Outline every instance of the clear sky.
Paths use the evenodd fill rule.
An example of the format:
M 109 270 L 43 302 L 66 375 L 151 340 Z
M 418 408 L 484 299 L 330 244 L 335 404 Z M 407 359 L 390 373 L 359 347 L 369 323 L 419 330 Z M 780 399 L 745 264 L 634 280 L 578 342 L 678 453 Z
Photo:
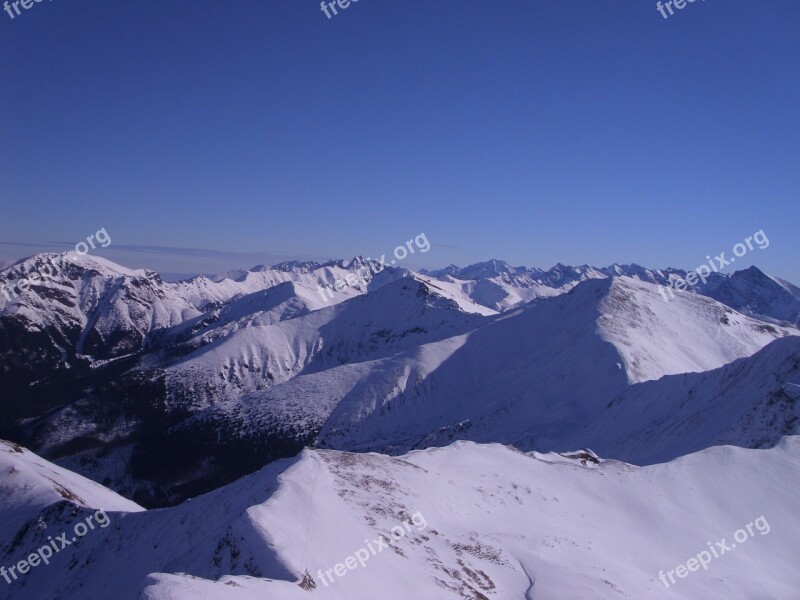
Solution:
M 316 0 L 147 0 L 57 0 L 37 3 L 13 19 L 0 11 L 0 258 L 17 258 L 47 247 L 76 243 L 104 227 L 118 253 L 130 249 L 126 266 L 186 271 L 184 247 L 218 252 L 188 251 L 203 272 L 222 264 L 248 268 L 261 256 L 345 257 L 380 254 L 424 231 L 433 246 L 420 264 L 438 266 L 501 258 L 518 265 L 637 263 L 653 267 L 694 267 L 763 228 L 771 244 L 744 257 L 734 266 L 752 264 L 800 284 L 800 3 L 796 0 L 698 0 L 664 20 L 653 1 L 541 0 L 361 0 L 328 20 Z

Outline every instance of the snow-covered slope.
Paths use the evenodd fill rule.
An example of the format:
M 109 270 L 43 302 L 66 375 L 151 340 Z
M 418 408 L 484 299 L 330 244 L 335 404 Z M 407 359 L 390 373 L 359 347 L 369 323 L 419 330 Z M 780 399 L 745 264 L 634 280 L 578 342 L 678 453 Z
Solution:
M 524 454 L 502 446 L 460 442 L 446 448 L 417 451 L 397 458 L 308 449 L 295 459 L 277 462 L 229 486 L 170 509 L 132 513 L 109 512 L 110 526 L 88 533 L 77 546 L 71 546 L 9 586 L 0 580 L 9 600 L 36 598 L 108 599 L 109 573 L 113 573 L 113 597 L 123 600 L 341 599 L 352 600 L 423 598 L 427 600 L 532 598 L 541 599 L 654 598 L 695 600 L 705 598 L 790 600 L 800 586 L 800 572 L 796 567 L 800 522 L 796 517 L 796 492 L 800 483 L 800 438 L 790 436 L 770 451 L 717 447 L 667 463 L 642 468 L 594 458 L 586 453 L 567 458 L 556 454 Z M 49 531 L 36 528 L 33 519 L 12 552 L 0 555 L 0 561 L 8 565 L 47 542 Z M 704 551 L 708 552 L 707 569 L 695 568 L 679 579 L 675 569 Z M 66 515 L 49 528 L 66 531 L 81 515 Z M 715 558 L 707 551 L 720 541 L 730 549 Z M 674 582 L 667 588 L 658 575 L 671 571 Z
M 664 303 L 655 285 L 627 278 L 588 280 L 566 295 L 539 301 L 496 318 L 469 333 L 419 347 L 412 352 L 394 357 L 391 363 L 377 362 L 370 378 L 358 373 L 360 389 L 341 400 L 321 431 L 317 442 L 327 447 L 395 452 L 462 439 L 509 442 L 529 449 L 564 449 L 563 439 L 598 417 L 608 404 L 629 385 L 673 374 L 709 370 L 753 353 L 777 338 L 797 334 L 796 330 L 777 327 L 746 317 L 719 303 L 696 294 L 680 293 L 670 302 Z
M 0 511 L 5 516 L 20 510 L 41 509 L 65 499 L 88 508 L 100 508 L 111 511 L 142 511 L 141 507 L 102 486 L 75 473 L 62 468 L 11 442 L 0 440 L 0 489 L 3 493 L 0 497 Z M 1 524 L 8 525 L 4 518 Z
M 607 297 L 600 308 L 601 316 L 598 320 L 599 335 L 615 346 L 624 359 L 630 382 L 637 382 L 656 379 L 669 374 L 704 371 L 721 366 L 738 358 L 750 355 L 774 339 L 800 333 L 794 328 L 776 327 L 743 315 L 716 301 L 700 295 L 679 291 L 666 303 L 655 285 L 623 277 L 614 279 Z
M 664 461 L 711 446 L 727 444 L 756 448 L 773 446 L 783 435 L 800 434 L 800 337 L 790 337 L 775 341 L 751 357 L 743 358 L 712 371 L 665 376 L 657 381 L 644 382 L 625 391 L 584 431 L 577 432 L 572 438 L 607 457 L 644 464 Z
M 457 303 L 446 295 L 410 277 L 385 285 L 371 294 L 311 312 L 303 312 L 284 319 L 257 319 L 244 324 L 238 321 L 221 333 L 217 327 L 212 338 L 203 341 L 198 349 L 167 367 L 167 388 L 171 398 L 191 398 L 193 403 L 204 406 L 287 381 L 297 375 L 316 372 L 336 366 L 389 357 L 416 347 L 478 327 L 485 321 L 481 316 L 462 311 Z
M 135 503 L 96 483 L 47 461 L 16 444 L 0 440 L 0 566 L 9 566 L 25 558 L 35 550 L 24 543 L 26 535 L 55 536 L 63 532 L 56 527 L 67 514 L 88 514 L 89 509 L 122 512 L 135 512 L 145 510 Z M 0 579 L 0 598 L 9 598 L 7 586 L 6 582 Z M 16 590 L 18 597 L 38 598 Z

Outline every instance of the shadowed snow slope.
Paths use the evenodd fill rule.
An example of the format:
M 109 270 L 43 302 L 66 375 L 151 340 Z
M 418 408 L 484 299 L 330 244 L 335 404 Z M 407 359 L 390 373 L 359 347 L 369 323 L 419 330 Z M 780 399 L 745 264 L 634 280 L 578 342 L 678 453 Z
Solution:
M 481 445 L 465 442 L 395 457 L 308 449 L 295 459 L 277 462 L 230 485 L 170 509 L 133 513 L 110 513 L 111 526 L 94 532 L 10 586 L 0 581 L 9 599 L 50 598 L 108 599 L 109 573 L 114 573 L 113 598 L 157 600 L 323 599 L 364 600 L 523 598 L 542 600 L 614 598 L 697 599 L 787 599 L 796 597 L 800 576 L 796 563 L 800 525 L 796 515 L 796 495 L 800 482 L 800 438 L 788 437 L 769 451 L 718 446 L 668 463 L 645 467 L 552 454 L 524 454 L 497 444 Z M 3 564 L 12 564 L 46 542 L 45 533 L 68 530 L 73 516 L 49 517 L 47 532 L 33 526 L 43 502 L 31 491 L 28 528 L 16 514 L 13 526 L 22 530 L 13 552 L 0 555 Z M 658 579 L 659 570 L 673 570 L 724 537 L 731 550 L 667 589 Z M 404 522 L 404 535 L 344 574 L 323 582 L 319 576 Z M 763 516 L 766 525 L 732 548 L 734 533 Z M 1 504 L 2 523 L 10 521 L 6 505 Z M 18 461 L 39 461 L 26 452 Z M 26 500 L 18 493 L 15 506 Z
M 709 298 L 680 291 L 672 301 L 664 303 L 655 285 L 626 278 L 588 280 L 562 296 L 536 301 L 519 310 L 506 313 L 467 334 L 424 345 L 376 364 L 368 378 L 361 372 L 336 407 L 319 434 L 318 442 L 325 447 L 395 452 L 445 443 L 452 439 L 512 443 L 527 449 L 567 450 L 562 441 L 593 421 L 629 385 L 677 373 L 706 371 L 750 355 L 777 338 L 797 334 L 797 330 L 778 327 L 744 316 Z
M 145 509 L 102 486 L 75 473 L 60 467 L 15 444 L 0 440 L 0 489 L 2 493 L 0 500 L 0 510 L 5 518 L 12 511 L 39 509 L 65 499 L 81 506 L 112 511 L 140 511 Z M 6 527 L 9 523 L 2 519 L 3 534 L 7 533 Z
M 571 438 L 605 456 L 645 464 L 667 460 L 714 445 L 731 444 L 752 448 L 772 446 L 783 435 L 800 433 L 800 338 L 793 336 L 775 341 L 751 357 L 743 358 L 713 371 L 668 376 L 634 386 L 617 398 L 587 430 Z

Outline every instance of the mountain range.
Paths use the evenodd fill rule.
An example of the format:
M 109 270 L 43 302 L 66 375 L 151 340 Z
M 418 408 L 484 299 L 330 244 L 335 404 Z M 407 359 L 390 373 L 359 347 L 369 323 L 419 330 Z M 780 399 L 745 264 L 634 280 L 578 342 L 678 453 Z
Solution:
M 417 273 L 360 257 L 326 263 L 294 262 L 167 283 L 155 272 L 125 268 L 98 257 L 33 256 L 0 271 L 0 291 L 29 281 L 29 289 L 0 300 L 0 407 L 0 564 L 0 598 L 109 598 L 109 574 L 114 573 L 114 598 L 143 600 L 293 598 L 362 599 L 619 598 L 792 598 L 800 584 L 795 558 L 800 529 L 794 514 L 800 474 L 800 293 L 797 287 L 752 267 L 729 275 L 713 274 L 703 286 L 663 293 L 687 272 L 627 265 L 526 269 L 498 261 Z M 711 559 L 712 541 L 735 538 L 743 548 Z M 685 578 L 678 568 L 704 553 L 710 564 Z M 54 263 L 60 267 L 47 279 L 31 276 Z
M 324 263 L 296 262 L 168 283 L 153 272 L 129 269 L 93 256 L 66 259 L 53 280 L 37 283 L 14 300 L 0 299 L 1 436 L 27 446 L 44 457 L 100 482 L 148 507 L 171 505 L 228 483 L 277 459 L 295 456 L 304 446 L 397 454 L 460 440 L 507 443 L 525 451 L 568 451 L 592 445 L 606 456 L 644 465 L 721 443 L 767 448 L 798 429 L 796 396 L 799 289 L 755 268 L 710 278 L 706 285 L 666 300 L 658 288 L 687 273 L 620 264 L 605 268 L 556 266 L 548 271 L 510 266 L 500 260 L 421 274 L 359 258 Z M 0 285 L 10 286 L 58 257 L 40 254 L 0 271 Z M 362 285 L 334 285 L 367 266 L 377 274 Z M 696 435 L 667 443 L 668 433 L 689 426 Z M 671 416 L 655 418 L 650 405 Z M 730 395 L 734 411 L 720 405 Z

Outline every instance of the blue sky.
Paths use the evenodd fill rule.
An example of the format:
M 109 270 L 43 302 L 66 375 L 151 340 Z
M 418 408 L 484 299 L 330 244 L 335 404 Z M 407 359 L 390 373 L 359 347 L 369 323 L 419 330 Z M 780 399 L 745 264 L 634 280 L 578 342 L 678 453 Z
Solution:
M 518 265 L 638 263 L 654 267 L 694 267 L 763 228 L 771 245 L 741 258 L 736 267 L 752 264 L 800 284 L 798 223 L 800 215 L 800 4 L 796 0 L 696 2 L 664 20 L 653 2 L 420 0 L 362 0 L 328 20 L 316 0 L 170 0 L 142 2 L 59 0 L 37 4 L 13 19 L 0 11 L 0 258 L 10 260 L 47 248 L 62 249 L 105 227 L 112 239 L 113 258 L 131 266 L 179 272 L 220 270 L 290 257 L 343 257 L 383 253 L 424 231 L 433 246 L 420 263 L 431 267 L 501 258 Z

